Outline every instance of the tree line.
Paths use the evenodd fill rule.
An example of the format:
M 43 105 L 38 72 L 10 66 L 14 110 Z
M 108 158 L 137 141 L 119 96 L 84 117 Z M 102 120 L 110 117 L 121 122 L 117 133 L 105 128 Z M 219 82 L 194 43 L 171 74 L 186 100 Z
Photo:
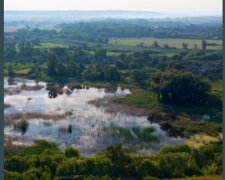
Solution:
M 127 149 L 118 144 L 112 145 L 93 156 L 89 157 L 82 156 L 76 148 L 69 148 L 64 151 L 59 150 L 54 143 L 51 143 L 43 140 L 39 140 L 33 145 L 29 147 L 17 149 L 14 155 L 11 154 L 14 150 L 9 148 L 5 150 L 5 158 L 4 162 L 5 166 L 5 179 L 12 179 L 52 179 L 56 178 L 65 179 L 71 178 L 78 179 L 108 179 L 106 180 L 121 178 L 142 179 L 147 178 L 151 179 L 166 178 L 177 178 L 196 175 L 217 175 L 222 173 L 222 141 L 204 145 L 197 150 L 186 145 L 166 146 L 161 149 L 159 153 L 152 155 L 144 155 L 133 154 Z

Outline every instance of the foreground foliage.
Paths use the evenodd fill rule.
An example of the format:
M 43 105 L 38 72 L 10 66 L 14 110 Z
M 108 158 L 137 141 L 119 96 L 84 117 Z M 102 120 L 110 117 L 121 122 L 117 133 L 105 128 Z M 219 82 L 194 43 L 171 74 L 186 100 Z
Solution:
M 217 142 L 203 146 L 198 149 L 192 148 L 186 145 L 168 146 L 163 147 L 158 154 L 144 156 L 130 153 L 129 150 L 124 148 L 120 145 L 113 145 L 100 152 L 93 156 L 88 157 L 80 156 L 79 152 L 74 148 L 70 148 L 63 151 L 59 150 L 54 143 L 48 142 L 43 140 L 39 140 L 32 146 L 24 148 L 10 148 L 6 147 L 5 154 L 5 179 L 51 179 L 55 178 L 64 179 L 105 179 L 120 178 L 125 179 L 129 178 L 140 179 L 146 179 L 169 178 L 174 178 L 191 176 L 196 175 L 218 175 L 222 173 L 222 142 Z

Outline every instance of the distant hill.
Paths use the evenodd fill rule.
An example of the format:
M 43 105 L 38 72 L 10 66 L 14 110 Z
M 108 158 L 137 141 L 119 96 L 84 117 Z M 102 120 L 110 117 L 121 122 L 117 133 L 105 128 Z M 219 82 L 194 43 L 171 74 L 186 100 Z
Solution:
M 53 21 L 51 22 L 58 21 L 56 22 L 63 21 L 67 21 L 65 22 L 82 20 L 99 19 L 108 18 L 119 19 L 123 19 L 144 18 L 155 18 L 163 16 L 162 15 L 162 14 L 157 12 L 137 11 L 132 11 L 112 10 L 107 10 L 103 11 L 5 11 L 5 21 Z
M 139 19 L 172 18 L 182 18 L 187 17 L 185 18 L 201 17 L 197 19 L 199 20 L 208 21 L 217 20 L 218 20 L 218 16 L 222 22 L 222 16 L 214 14 L 204 13 L 206 14 L 186 13 L 172 13 L 144 11 L 134 11 L 118 10 L 114 10 L 92 11 L 83 11 L 75 10 L 73 11 L 5 11 L 5 22 L 20 21 L 28 21 L 39 22 L 48 21 L 60 23 L 63 22 L 72 22 L 77 21 L 92 20 L 105 19 L 109 18 L 114 19 Z

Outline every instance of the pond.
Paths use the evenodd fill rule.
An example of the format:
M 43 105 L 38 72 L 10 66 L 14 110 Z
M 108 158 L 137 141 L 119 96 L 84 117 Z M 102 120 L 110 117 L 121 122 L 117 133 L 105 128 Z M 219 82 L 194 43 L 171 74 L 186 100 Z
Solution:
M 89 155 L 93 154 L 112 144 L 120 143 L 127 147 L 134 153 L 138 152 L 144 154 L 157 152 L 163 145 L 173 145 L 181 143 L 184 140 L 177 138 L 171 138 L 167 136 L 165 132 L 161 130 L 158 124 L 153 124 L 148 121 L 146 116 L 134 116 L 121 113 L 107 113 L 103 107 L 97 107 L 89 103 L 89 101 L 106 97 L 124 97 L 132 92 L 128 89 L 123 89 L 119 87 L 108 89 L 104 88 L 86 87 L 83 86 L 72 89 L 66 86 L 54 84 L 49 85 L 44 82 L 38 82 L 31 80 L 15 78 L 16 79 L 5 78 L 4 83 L 5 94 L 4 99 L 5 107 L 4 111 L 5 115 L 5 138 L 10 139 L 11 143 L 16 144 L 29 145 L 38 139 L 44 139 L 52 141 L 56 143 L 61 150 L 71 146 L 79 149 L 82 154 Z M 24 134 L 15 126 L 24 118 L 29 124 Z

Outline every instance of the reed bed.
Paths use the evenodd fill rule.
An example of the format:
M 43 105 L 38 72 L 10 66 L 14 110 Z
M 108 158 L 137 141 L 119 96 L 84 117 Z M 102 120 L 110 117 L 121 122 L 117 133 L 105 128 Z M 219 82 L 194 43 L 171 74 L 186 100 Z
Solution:
M 116 113 L 123 113 L 127 115 L 138 116 L 148 116 L 151 112 L 151 110 L 149 109 L 139 108 L 132 106 L 124 104 L 120 104 L 113 102 L 114 97 L 106 97 L 102 98 L 99 98 L 88 102 L 88 103 L 93 105 L 99 108 L 101 107 L 105 109 L 106 112 L 111 114 Z
M 62 114 L 49 114 L 45 113 L 29 112 L 25 112 L 27 113 L 22 113 L 8 114 L 4 116 L 4 121 L 6 126 L 9 125 L 11 125 L 15 120 L 24 119 L 28 120 L 31 119 L 35 119 L 52 120 L 60 120 L 65 118 L 69 115 L 68 114 L 67 112 Z

